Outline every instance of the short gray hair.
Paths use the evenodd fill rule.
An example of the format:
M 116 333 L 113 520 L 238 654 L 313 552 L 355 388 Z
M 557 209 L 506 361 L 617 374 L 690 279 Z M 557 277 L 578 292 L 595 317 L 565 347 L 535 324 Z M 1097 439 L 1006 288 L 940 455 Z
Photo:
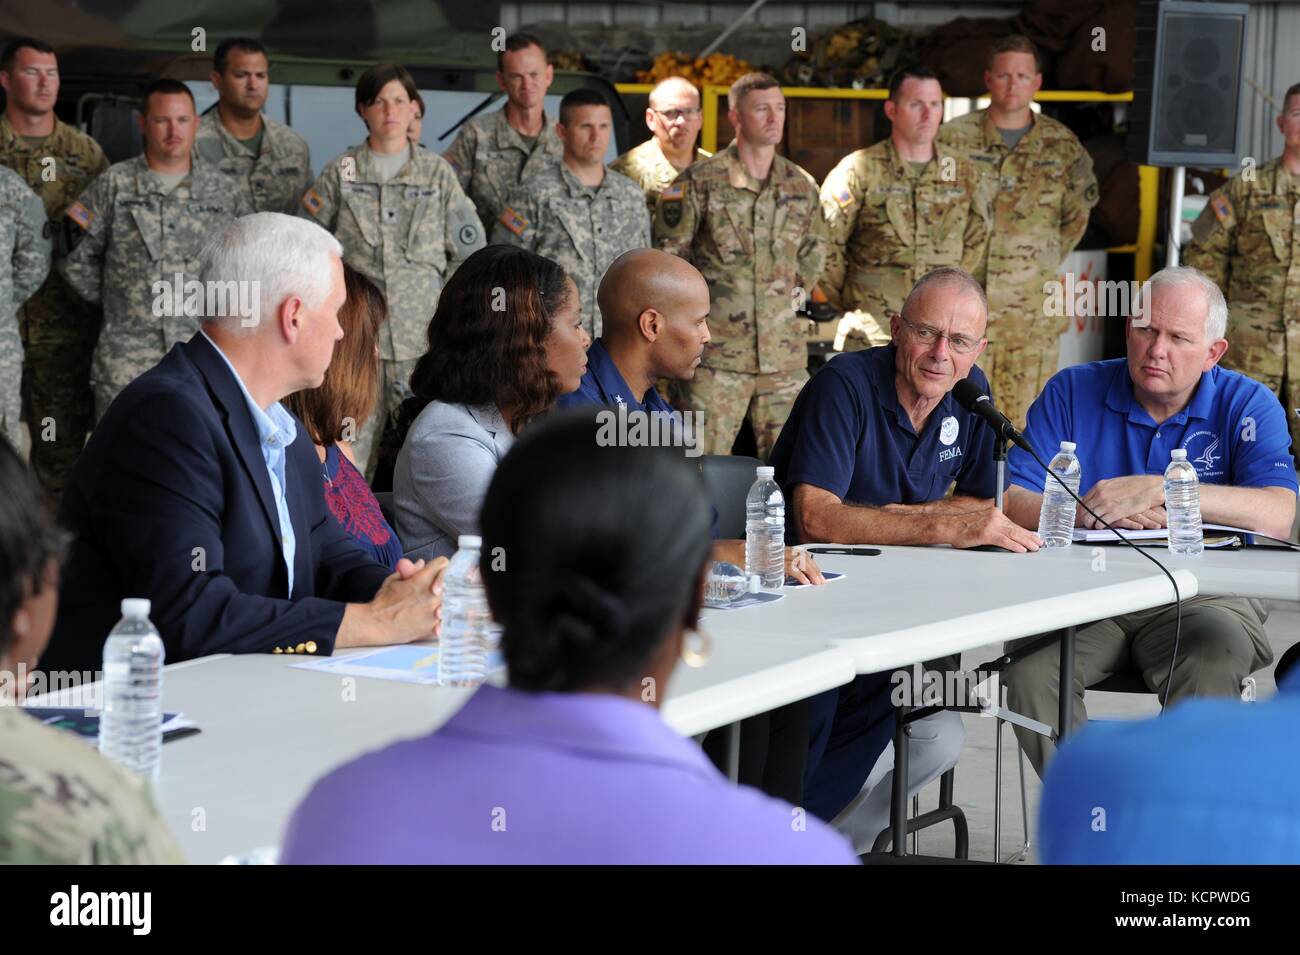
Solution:
M 921 277 L 915 284 L 907 296 L 900 311 L 908 311 L 910 305 L 914 305 L 914 300 L 919 299 L 923 291 L 928 285 L 936 283 L 957 286 L 962 290 L 976 295 L 979 299 L 987 320 L 988 306 L 985 290 L 975 278 L 960 268 L 949 266 L 944 266 L 932 270 Z
M 1207 311 L 1205 325 L 1205 338 L 1207 342 L 1213 342 L 1226 337 L 1228 309 L 1224 295 L 1215 282 L 1198 269 L 1188 266 L 1163 268 L 1152 275 L 1148 281 L 1152 299 L 1158 288 L 1170 286 L 1187 285 L 1195 286 L 1201 290 L 1207 305 Z
M 331 289 L 330 256 L 342 258 L 343 247 L 328 231 L 308 220 L 274 212 L 263 212 L 244 216 L 227 223 L 208 242 L 200 253 L 199 278 L 206 289 L 240 289 L 239 295 L 207 295 L 208 302 L 224 303 L 225 307 L 207 308 L 204 321 L 218 324 L 227 331 L 241 336 L 255 333 L 261 316 L 273 316 L 285 299 L 293 295 L 300 297 L 308 308 L 316 308 L 324 302 Z M 257 290 L 257 321 L 247 321 L 249 316 L 229 307 L 231 301 L 248 301 L 249 289 Z

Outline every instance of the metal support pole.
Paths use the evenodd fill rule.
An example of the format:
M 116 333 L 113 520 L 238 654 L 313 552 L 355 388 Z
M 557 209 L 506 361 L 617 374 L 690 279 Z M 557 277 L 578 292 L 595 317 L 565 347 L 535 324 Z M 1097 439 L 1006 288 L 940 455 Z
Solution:
M 727 776 L 734 784 L 739 782 L 741 722 L 737 721 L 727 726 Z
M 757 0 L 707 46 L 697 54 L 697 59 L 703 59 L 716 50 L 726 38 L 739 27 L 763 6 L 767 0 Z
M 1174 267 L 1179 266 L 1182 217 L 1182 209 L 1185 187 L 1185 167 L 1179 165 L 1172 170 L 1171 189 L 1166 266 Z
M 892 800 L 891 815 L 892 837 L 892 854 L 900 858 L 906 855 L 907 807 L 907 784 L 909 769 L 908 725 L 903 721 L 911 707 L 896 707 L 896 725 L 894 737 L 894 769 L 892 783 Z
M 1058 686 L 1059 707 L 1058 718 L 1058 745 L 1070 731 L 1072 724 L 1075 627 L 1071 626 L 1066 628 L 1060 642 L 1060 666 Z
M 999 862 L 1001 857 L 1002 789 L 1002 745 L 1003 721 L 995 717 L 996 728 L 995 755 L 995 818 L 994 822 L 995 830 L 994 836 L 995 846 L 993 861 Z
M 1000 511 L 1004 511 L 1004 495 L 1006 460 L 1006 443 L 999 434 L 996 438 L 994 457 L 996 468 L 995 508 Z

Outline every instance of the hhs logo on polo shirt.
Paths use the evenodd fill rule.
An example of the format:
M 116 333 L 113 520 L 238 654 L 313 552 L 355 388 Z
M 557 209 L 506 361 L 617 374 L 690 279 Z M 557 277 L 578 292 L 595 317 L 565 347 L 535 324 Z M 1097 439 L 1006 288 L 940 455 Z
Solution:
M 1201 480 L 1222 476 L 1224 472 L 1220 465 L 1224 456 L 1219 435 L 1207 430 L 1201 430 L 1195 432 L 1185 439 L 1182 446 L 1187 452 L 1188 459 L 1193 465 Z
M 951 447 L 957 439 L 959 432 L 959 422 L 955 416 L 946 416 L 941 423 L 939 434 L 939 440 L 946 447 L 939 452 L 939 462 L 945 461 L 960 456 L 962 452 L 960 447 Z

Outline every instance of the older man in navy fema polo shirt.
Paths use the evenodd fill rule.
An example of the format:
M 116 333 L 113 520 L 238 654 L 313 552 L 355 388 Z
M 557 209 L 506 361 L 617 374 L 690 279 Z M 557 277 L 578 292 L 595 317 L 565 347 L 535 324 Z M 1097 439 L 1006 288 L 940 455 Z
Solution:
M 1184 448 L 1199 477 L 1202 519 L 1287 539 L 1295 515 L 1297 483 L 1284 410 L 1265 385 L 1216 364 L 1226 350 L 1227 308 L 1221 291 L 1204 275 L 1192 268 L 1168 268 L 1151 277 L 1148 304 L 1126 326 L 1127 358 L 1077 365 L 1054 375 L 1029 410 L 1025 435 L 1042 456 L 1049 459 L 1063 440 L 1077 443 L 1085 502 L 1101 517 L 1121 528 L 1164 528 L 1163 474 L 1175 449 Z M 1273 661 L 1263 624 L 1268 613 L 1259 601 L 1241 597 L 1197 597 L 1183 601 L 1182 628 L 1168 701 L 1194 696 L 1236 696 L 1245 677 Z M 1167 606 L 1098 622 L 1077 632 L 1073 720 L 1076 728 L 1088 720 L 1083 702 L 1084 689 L 1118 672 L 1140 672 L 1149 688 L 1164 697 L 1175 633 L 1175 607 Z M 1022 659 L 1004 674 L 1010 708 L 1055 727 L 1058 710 L 1059 655 L 1054 645 Z M 1015 447 L 1008 457 L 1012 482 L 1006 498 L 1007 514 L 1026 527 L 1037 527 L 1045 471 L 1025 452 Z M 1017 736 L 1040 774 L 1055 748 L 1048 739 L 1016 727 Z M 1079 526 L 1099 527 L 1094 518 L 1077 508 Z
M 803 389 L 773 451 L 772 462 L 787 500 L 787 536 L 797 541 L 958 546 L 996 545 L 1018 553 L 1038 549 L 1038 536 L 1014 524 L 993 506 L 996 480 L 992 430 L 957 404 L 950 393 L 955 382 L 968 376 L 987 392 L 987 378 L 974 364 L 986 345 L 987 304 L 980 284 L 960 269 L 942 268 L 922 276 L 891 323 L 893 344 L 834 357 Z M 875 765 L 878 757 L 892 764 L 892 752 L 886 752 L 894 726 L 891 673 L 865 675 L 840 690 L 817 699 L 803 796 L 806 808 L 850 831 L 860 848 L 888 822 L 890 779 Z M 946 711 L 913 725 L 909 790 L 915 791 L 955 763 L 963 740 L 961 719 Z M 860 570 L 867 577 L 873 569 L 867 561 Z

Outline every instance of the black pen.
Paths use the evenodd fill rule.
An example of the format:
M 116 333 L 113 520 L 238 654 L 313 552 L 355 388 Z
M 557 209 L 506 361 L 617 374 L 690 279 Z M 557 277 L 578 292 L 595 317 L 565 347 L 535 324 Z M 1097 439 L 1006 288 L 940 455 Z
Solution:
M 827 555 L 868 556 L 878 556 L 882 553 L 881 549 L 866 547 L 807 547 L 802 548 L 812 554 Z

